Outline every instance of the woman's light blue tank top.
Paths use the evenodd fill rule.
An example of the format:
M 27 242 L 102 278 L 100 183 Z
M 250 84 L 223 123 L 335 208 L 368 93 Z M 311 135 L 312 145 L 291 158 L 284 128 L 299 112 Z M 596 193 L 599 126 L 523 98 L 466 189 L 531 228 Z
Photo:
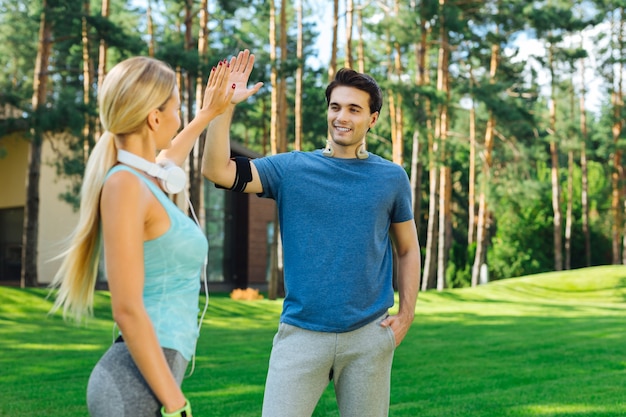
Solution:
M 208 251 L 208 242 L 198 225 L 178 208 L 159 187 L 135 170 L 124 165 L 117 165 L 109 171 L 107 178 L 114 173 L 123 170 L 131 172 L 143 180 L 165 209 L 170 219 L 170 228 L 162 235 L 154 239 L 144 242 L 144 260 L 145 276 L 143 298 L 144 304 L 156 332 L 161 347 L 173 349 L 181 353 L 185 359 L 190 360 L 194 353 L 197 339 L 199 335 L 198 324 L 199 298 L 201 274 Z

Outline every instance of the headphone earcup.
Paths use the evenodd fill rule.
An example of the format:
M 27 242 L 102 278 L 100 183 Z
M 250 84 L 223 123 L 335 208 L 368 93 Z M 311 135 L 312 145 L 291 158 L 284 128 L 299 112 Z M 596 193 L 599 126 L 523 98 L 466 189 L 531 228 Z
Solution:
M 322 154 L 327 157 L 333 157 L 334 155 L 334 150 L 330 144 L 330 141 L 327 141 L 326 146 L 322 151 Z
M 361 144 L 357 149 L 355 154 L 358 159 L 367 159 L 369 156 L 369 154 L 365 147 L 365 144 Z
M 187 183 L 187 175 L 183 169 L 170 161 L 166 161 L 165 163 L 161 163 L 162 169 L 162 173 L 158 177 L 161 185 L 165 191 L 172 194 L 176 194 L 183 191 Z
M 120 149 L 118 150 L 117 159 L 120 162 L 145 172 L 149 175 L 158 179 L 161 186 L 167 193 L 176 194 L 183 190 L 187 183 L 187 177 L 186 173 L 182 168 L 170 161 L 164 161 L 157 164 L 146 160 L 132 153 Z

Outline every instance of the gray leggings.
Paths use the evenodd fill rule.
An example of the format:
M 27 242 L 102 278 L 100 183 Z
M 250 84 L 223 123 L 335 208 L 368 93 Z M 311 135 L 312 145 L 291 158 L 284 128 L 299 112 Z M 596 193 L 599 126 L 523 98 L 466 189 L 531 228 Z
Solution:
M 262 417 L 306 417 L 311 416 L 321 395 L 332 379 L 341 417 L 387 417 L 390 397 L 390 377 L 395 345 L 395 337 L 391 328 L 379 326 L 386 315 L 363 327 L 347 333 L 329 333 L 308 331 L 284 323 L 280 324 L 275 338 L 270 358 L 262 412 Z
M 160 403 L 149 387 L 135 364 L 125 343 L 119 342 L 113 344 L 98 362 L 92 372 L 87 387 L 87 403 L 90 417 L 160 417 Z M 179 385 L 181 384 L 188 363 L 178 351 L 165 348 L 163 350 L 167 361 Z

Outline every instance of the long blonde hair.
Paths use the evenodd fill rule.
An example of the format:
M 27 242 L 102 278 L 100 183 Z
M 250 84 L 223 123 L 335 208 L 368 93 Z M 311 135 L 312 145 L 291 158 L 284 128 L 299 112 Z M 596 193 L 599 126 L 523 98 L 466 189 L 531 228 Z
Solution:
M 64 319 L 69 316 L 79 321 L 85 316 L 93 314 L 93 301 L 102 244 L 101 233 L 100 196 L 107 173 L 116 164 L 117 150 L 115 139 L 141 130 L 145 125 L 149 112 L 167 102 L 171 97 L 176 85 L 176 75 L 166 63 L 147 57 L 134 57 L 123 61 L 113 67 L 107 75 L 99 92 L 99 114 L 104 132 L 95 145 L 87 163 L 81 189 L 79 217 L 78 223 L 68 239 L 67 249 L 59 255 L 63 261 L 51 284 L 51 288 L 59 288 L 51 313 L 62 307 Z

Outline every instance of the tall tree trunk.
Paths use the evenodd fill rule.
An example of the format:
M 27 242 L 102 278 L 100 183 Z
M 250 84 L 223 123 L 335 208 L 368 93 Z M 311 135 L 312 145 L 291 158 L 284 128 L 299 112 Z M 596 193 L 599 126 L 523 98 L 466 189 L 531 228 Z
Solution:
M 390 123 L 391 127 L 392 155 L 393 162 L 399 165 L 403 165 L 403 126 L 402 97 L 399 91 L 397 93 L 391 85 L 387 90 Z M 401 49 L 398 42 L 393 39 L 390 29 L 386 29 L 387 42 L 386 47 L 387 59 L 390 63 L 387 67 L 387 76 L 389 80 L 400 79 L 403 71 L 401 61 Z M 394 16 L 399 16 L 399 5 L 397 0 L 395 0 L 392 9 L 387 9 L 387 13 L 391 13 Z
M 282 69 L 286 68 L 287 56 L 287 9 L 289 2 L 288 0 L 281 0 L 280 19 L 280 68 L 281 68 L 279 80 L 279 97 L 278 120 L 280 125 L 279 136 L 279 151 L 282 153 L 287 151 L 287 88 L 287 84 L 285 71 Z
M 438 240 L 438 200 L 439 178 L 435 157 L 437 154 L 437 148 L 434 142 L 434 138 L 430 137 L 429 142 L 429 204 L 427 226 L 427 231 L 423 277 L 421 283 L 421 289 L 426 290 L 436 287 L 436 267 Z
M 486 248 L 486 241 L 488 226 L 488 207 L 485 193 L 481 192 L 479 196 L 478 208 L 477 225 L 476 252 L 472 268 L 471 285 L 473 287 L 477 286 L 479 282 L 480 270 L 482 265 L 484 264 Z
M 451 220 L 451 196 L 452 192 L 451 177 L 451 168 L 448 166 L 443 166 L 440 168 L 439 223 L 438 253 L 437 270 L 437 290 L 442 291 L 446 286 L 446 273 L 448 258 L 448 254 L 452 235 Z
M 152 13 L 151 0 L 147 0 L 147 4 L 146 15 L 147 23 L 148 45 L 148 54 L 150 57 L 154 57 L 155 51 L 154 26 L 152 17 Z
M 581 87 L 579 104 L 580 108 L 581 153 L 580 155 L 581 175 L 581 183 L 582 229 L 584 238 L 585 254 L 585 266 L 591 266 L 591 246 L 590 241 L 589 218 L 588 185 L 588 174 L 586 150 L 586 144 L 588 135 L 587 130 L 585 97 L 586 93 L 585 74 L 585 58 L 580 59 L 581 67 Z
M 437 171 L 438 149 L 438 145 L 434 138 L 439 136 L 438 130 L 439 126 L 438 122 L 433 129 L 433 123 L 432 106 L 430 98 L 427 95 L 424 99 L 424 109 L 426 117 L 427 152 L 428 156 L 429 186 L 429 197 L 424 266 L 422 275 L 421 288 L 424 291 L 435 287 L 436 283 L 436 250 L 437 246 L 438 192 L 439 184 Z M 420 36 L 419 53 L 415 56 L 418 61 L 417 84 L 421 86 L 430 84 L 430 79 L 428 69 L 428 44 L 427 40 L 431 31 L 432 26 L 428 24 L 425 13 L 420 13 Z M 420 6 L 423 10 L 426 6 L 424 2 L 420 2 Z
M 419 159 L 419 130 L 416 125 L 413 135 L 411 161 L 410 174 L 410 180 L 412 191 L 412 206 L 415 222 L 419 233 L 420 218 L 421 214 L 420 209 L 421 201 L 420 197 L 421 189 L 421 165 Z
M 270 76 L 271 82 L 271 110 L 270 141 L 272 154 L 283 152 L 286 147 L 285 140 L 285 135 L 283 130 L 283 117 L 281 117 L 284 91 L 282 90 L 283 86 L 283 82 L 278 75 L 280 63 L 278 57 L 276 27 L 276 9 L 274 0 L 270 0 L 270 56 L 271 72 Z M 274 237 L 270 251 L 272 256 L 271 261 L 270 279 L 268 291 L 268 298 L 275 299 L 282 295 L 283 270 L 282 247 L 282 243 L 280 237 L 280 227 L 277 214 L 276 212 L 274 224 Z M 283 15 L 286 5 L 284 0 L 282 0 L 280 5 L 281 9 L 280 29 L 281 33 L 280 45 L 283 45 L 282 37 L 286 35 Z M 287 50 L 282 48 L 282 55 Z
M 185 28 L 184 35 L 184 50 L 189 53 L 198 47 L 194 44 L 193 34 L 194 4 L 194 0 L 185 0 L 184 4 L 185 12 L 184 24 Z M 187 105 L 187 125 L 194 118 L 193 106 L 194 93 L 193 84 L 190 71 L 185 71 L 185 85 Z
M 364 5 L 358 5 L 357 8 L 357 30 L 358 34 L 357 49 L 357 63 L 359 72 L 364 73 L 365 71 L 364 43 L 363 36 L 363 18 L 362 13 Z
M 26 178 L 26 198 L 23 227 L 21 269 L 20 284 L 22 288 L 29 287 L 36 287 L 38 283 L 37 265 L 38 261 L 38 250 L 39 186 L 41 171 L 41 156 L 44 134 L 42 130 L 41 113 L 45 110 L 48 78 L 48 68 L 51 49 L 51 23 L 47 18 L 47 0 L 43 0 L 40 18 L 40 25 L 38 39 L 38 46 L 34 72 L 32 104 L 34 119 L 31 130 L 32 137 L 30 147 L 28 161 L 28 172 Z
M 613 168 L 611 176 L 612 197 L 611 201 L 612 225 L 612 264 L 621 264 L 620 254 L 621 234 L 623 220 L 621 204 L 622 197 L 621 192 L 620 181 L 622 166 L 621 162 L 622 158 L 622 152 L 618 147 L 618 143 L 621 127 L 621 119 L 619 115 L 618 103 L 621 99 L 617 97 L 617 93 L 613 93 L 614 111 L 615 117 L 612 128 L 613 134 L 613 139 L 615 146 L 615 150 L 613 156 Z
M 270 139 L 271 153 L 275 154 L 279 153 L 279 140 L 278 117 L 279 97 L 278 93 L 279 88 L 278 81 L 278 62 L 277 58 L 278 54 L 276 39 L 276 17 L 275 0 L 269 0 L 270 10 L 269 22 L 270 62 L 271 70 L 270 74 L 271 92 L 270 129 Z
M 571 270 L 571 246 L 572 224 L 573 198 L 573 181 L 574 159 L 574 155 L 572 150 L 568 150 L 568 169 L 567 188 L 568 196 L 566 208 L 565 237 L 564 250 L 565 248 L 565 259 L 564 270 Z
M 201 68 L 206 68 L 208 61 L 208 40 L 209 36 L 208 23 L 209 17 L 208 4 L 208 0 L 201 0 L 200 5 L 198 41 L 197 47 L 199 60 L 199 66 L 195 86 L 196 86 L 195 99 L 196 106 L 201 106 L 204 99 L 205 84 L 208 78 L 203 72 Z M 204 193 L 204 189 L 203 185 L 204 181 L 201 171 L 202 156 L 204 152 L 206 129 L 200 135 L 199 139 L 191 151 L 190 160 L 190 165 L 194 165 L 194 169 L 190 171 L 190 188 L 195 191 L 196 201 L 192 203 L 201 225 L 205 226 Z M 191 176 L 192 171 L 196 175 Z
M 420 227 L 421 217 L 421 209 L 422 179 L 423 167 L 420 156 L 420 151 L 425 148 L 428 153 L 428 147 L 420 147 L 419 141 L 420 137 L 419 123 L 416 121 L 413 134 L 413 140 L 411 162 L 411 187 L 413 191 L 413 195 L 412 206 L 418 232 Z M 427 56 L 426 52 L 427 44 L 427 36 L 428 30 L 421 19 L 420 22 L 420 34 L 419 41 L 414 42 L 413 47 L 416 66 L 418 70 L 415 77 L 415 85 L 421 86 L 428 82 L 428 77 L 424 77 L 424 74 Z M 418 6 L 416 0 L 411 0 L 410 5 L 410 9 L 418 13 Z M 416 93 L 414 102 L 417 107 L 420 98 Z M 429 121 L 431 116 L 427 113 L 426 117 Z M 430 127 L 427 121 L 427 131 Z M 428 98 L 424 97 L 421 100 L 428 100 Z
M 346 53 L 345 62 L 345 67 L 349 68 L 353 68 L 352 45 L 353 21 L 353 13 L 354 9 L 353 0 L 346 0 L 346 32 L 345 55 Z
M 475 209 L 476 209 L 475 198 L 476 168 L 476 113 L 473 97 L 469 113 L 469 146 L 470 150 L 469 161 L 469 176 L 468 181 L 469 185 L 468 190 L 468 245 L 472 245 L 475 241 L 475 234 L 476 226 L 475 222 L 476 218 Z M 474 84 L 473 79 L 473 72 L 470 66 L 470 90 L 472 89 Z
M 561 202 L 561 190 L 559 174 L 559 154 L 557 141 L 556 118 L 557 109 L 556 100 L 556 87 L 554 55 L 554 46 L 551 42 L 548 49 L 548 62 L 551 79 L 551 98 L 549 110 L 550 116 L 550 127 L 552 138 L 550 141 L 551 173 L 552 193 L 553 221 L 554 266 L 555 271 L 561 271 L 563 267 L 562 221 Z
M 437 91 L 441 93 L 444 102 L 438 105 L 438 115 L 439 133 L 438 140 L 440 144 L 439 193 L 439 219 L 438 242 L 437 271 L 437 289 L 442 291 L 445 287 L 445 281 L 451 233 L 450 204 L 451 192 L 451 173 L 450 168 L 447 164 L 447 151 L 446 147 L 448 129 L 449 71 L 449 53 L 448 36 L 445 21 L 446 0 L 439 0 L 440 38 L 440 44 L 438 58 L 437 83 Z
M 622 150 L 618 142 L 622 133 L 623 123 L 622 115 L 623 99 L 623 64 L 618 59 L 616 74 L 617 78 L 613 85 L 614 90 L 612 96 L 613 115 L 612 136 L 614 146 L 612 180 L 612 195 L 611 210 L 613 219 L 612 230 L 612 264 L 619 264 L 622 262 L 620 249 L 623 224 L 622 207 L 621 179 L 623 175 L 622 156 Z M 623 51 L 623 32 L 624 26 L 623 13 L 620 8 L 617 32 L 617 46 L 618 52 Z
M 261 118 L 261 122 L 262 140 L 261 138 L 262 146 L 262 154 L 265 155 L 271 152 L 271 128 L 270 123 L 268 123 L 266 118 Z M 262 98 L 261 103 L 261 110 L 262 110 L 261 114 L 267 114 L 268 110 L 267 109 L 267 100 Z M 270 114 L 271 112 L 271 102 L 270 104 Z
M 555 139 L 550 144 L 551 163 L 552 197 L 552 204 L 554 216 L 553 227 L 554 249 L 554 265 L 555 271 L 561 271 L 563 267 L 562 240 L 562 220 L 560 196 L 561 193 L 560 188 L 559 179 L 558 146 Z M 553 107 L 557 105 L 554 102 L 550 105 Z
M 328 72 L 329 81 L 333 80 L 337 69 L 337 54 L 338 32 L 338 24 L 339 4 L 339 0 L 333 0 L 333 14 L 332 33 L 331 54 Z
M 569 148 L 568 152 L 567 199 L 566 211 L 565 228 L 565 241 L 564 243 L 565 257 L 564 270 L 571 270 L 571 243 L 573 218 L 572 220 L 573 212 L 573 194 L 574 190 L 573 188 L 574 154 L 573 150 Z M 573 81 L 570 86 L 570 115 L 573 120 L 576 111 L 575 104 L 575 95 Z
M 295 93 L 294 120 L 295 124 L 294 141 L 294 150 L 302 150 L 302 102 L 303 80 L 303 64 L 304 60 L 303 53 L 303 0 L 298 0 L 296 8 L 297 20 L 297 50 L 296 54 L 298 63 L 295 78 Z
M 485 132 L 484 155 L 481 184 L 480 189 L 477 225 L 476 247 L 475 256 L 472 268 L 471 284 L 472 288 L 478 285 L 481 266 L 485 263 L 487 246 L 488 212 L 488 207 L 486 194 L 490 184 L 492 160 L 496 121 L 493 110 L 490 110 Z M 490 84 L 495 84 L 500 54 L 500 45 L 495 43 L 491 45 L 490 72 Z
M 269 21 L 270 25 L 269 31 L 270 51 L 270 59 L 271 71 L 270 76 L 271 88 L 270 145 L 272 154 L 277 154 L 279 149 L 278 138 L 278 107 L 279 103 L 278 90 L 278 69 L 276 37 L 276 12 L 274 0 L 270 0 L 270 17 Z M 268 299 L 275 300 L 278 296 L 278 282 L 279 278 L 278 273 L 279 269 L 278 264 L 278 247 L 280 239 L 279 234 L 278 217 L 276 214 L 274 224 L 273 238 L 270 253 L 270 278 L 268 286 Z
M 402 166 L 404 163 L 404 129 L 403 98 L 401 92 L 398 90 L 396 97 L 395 130 L 396 128 L 395 141 L 392 145 L 393 147 L 393 161 Z M 395 73 L 397 80 L 401 80 L 404 74 L 404 70 L 402 64 L 402 49 L 400 43 L 396 40 L 394 43 L 395 54 L 394 55 L 394 63 Z M 394 5 L 394 14 L 399 17 L 400 15 L 400 0 L 395 0 Z
M 286 67 L 287 59 L 287 9 L 289 2 L 288 0 L 281 0 L 280 25 L 280 47 L 281 53 L 280 57 L 281 63 L 281 74 L 279 82 L 279 116 L 278 116 L 280 127 L 280 146 L 279 148 L 281 152 L 287 152 L 287 139 L 286 135 L 287 127 L 287 76 L 282 69 Z M 284 272 L 283 255 L 282 240 L 278 238 L 277 247 L 277 269 L 276 273 L 277 277 L 277 296 L 282 297 L 285 295 L 284 288 Z M 277 228 L 276 232 L 278 237 L 280 236 L 280 223 L 276 221 Z
M 101 39 L 99 43 L 98 54 L 98 68 L 97 73 L 98 81 L 98 91 L 101 91 L 101 87 L 107 72 L 107 57 L 108 47 L 105 40 Z M 102 0 L 101 7 L 101 16 L 106 19 L 108 19 L 109 13 L 109 0 Z M 99 122 L 99 118 L 96 118 L 94 125 L 94 137 L 99 137 L 101 134 L 101 126 Z
M 184 77 L 181 66 L 176 66 L 175 70 L 176 78 L 176 83 L 178 87 L 179 93 L 179 98 L 181 103 L 185 102 L 184 101 L 184 88 L 183 90 L 184 82 Z M 182 120 L 184 120 L 182 108 L 178 111 Z
M 105 77 L 107 71 L 107 67 L 106 63 L 107 59 L 107 45 L 104 39 L 101 39 L 99 45 L 98 71 L 98 91 L 101 91 L 101 87 Z M 106 19 L 108 18 L 109 14 L 109 0 L 102 0 L 102 6 L 101 16 Z
M 91 87 L 93 76 L 92 63 L 90 57 L 89 28 L 87 18 L 90 14 L 90 1 L 83 1 L 83 7 L 84 15 L 82 18 L 82 43 L 83 73 L 83 103 L 85 107 L 84 115 L 83 138 L 83 161 L 86 164 L 90 151 L 91 144 L 93 143 L 93 123 L 92 118 L 88 110 L 91 102 Z
M 188 175 L 190 180 L 188 186 L 189 200 L 192 207 L 200 208 L 200 197 L 199 193 L 200 173 L 198 161 L 194 157 L 195 151 L 192 151 L 187 159 L 188 167 Z M 185 41 L 184 48 L 188 53 L 197 48 L 193 35 L 194 5 L 194 0 L 185 0 L 185 15 L 184 24 L 185 28 L 184 37 Z M 185 125 L 189 124 L 194 119 L 194 101 L 196 93 L 194 90 L 194 79 L 191 71 L 187 70 L 184 73 L 185 95 L 187 112 Z
M 396 114 L 397 110 L 396 103 L 396 98 L 391 84 L 387 89 L 387 93 L 389 113 L 389 117 L 391 128 L 392 154 L 392 158 L 393 162 L 398 163 L 398 160 L 396 155 L 397 149 L 397 125 L 396 127 L 397 119 Z M 385 47 L 387 59 L 390 64 L 393 60 L 393 51 L 391 35 L 389 28 L 386 31 L 386 37 L 387 41 Z M 394 69 L 391 65 L 387 65 L 387 78 L 391 80 L 394 75 Z

